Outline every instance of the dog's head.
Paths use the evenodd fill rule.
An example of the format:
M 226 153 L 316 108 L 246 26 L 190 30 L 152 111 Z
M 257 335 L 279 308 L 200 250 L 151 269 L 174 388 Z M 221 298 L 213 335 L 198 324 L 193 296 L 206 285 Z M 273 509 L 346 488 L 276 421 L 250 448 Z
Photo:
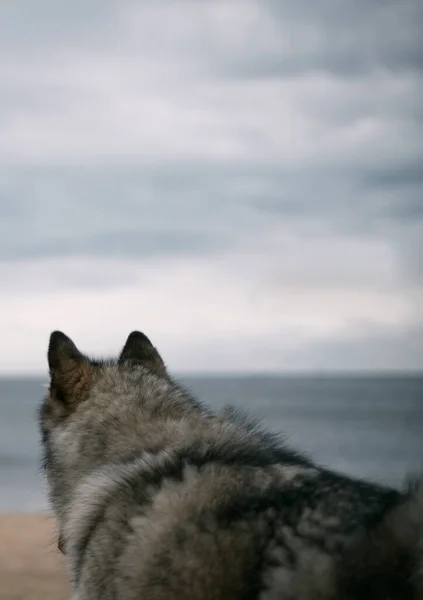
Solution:
M 48 445 L 49 439 L 49 434 L 57 427 L 63 428 L 69 419 L 87 409 L 95 397 L 95 404 L 99 402 L 97 386 L 102 379 L 107 378 L 107 391 L 114 396 L 118 395 L 120 402 L 124 400 L 125 392 L 123 379 L 127 378 L 128 372 L 135 374 L 132 379 L 152 376 L 158 379 L 168 379 L 166 367 L 161 357 L 146 335 L 138 331 L 133 331 L 129 336 L 117 360 L 94 360 L 80 352 L 72 340 L 60 331 L 56 331 L 51 334 L 48 349 L 48 362 L 50 377 L 49 391 L 45 398 L 40 411 L 40 421 L 43 443 Z M 106 408 L 111 408 L 109 403 Z
M 157 350 L 145 335 L 137 331 L 131 332 L 117 360 L 94 361 L 78 350 L 75 344 L 63 333 L 57 331 L 51 334 L 48 350 L 48 363 L 50 374 L 50 386 L 39 411 L 39 420 L 44 461 L 51 501 L 59 521 L 64 517 L 76 485 L 86 475 L 107 462 L 124 459 L 132 453 L 143 448 L 147 450 L 159 445 L 160 426 L 158 422 L 161 416 L 177 418 L 177 411 L 187 410 L 188 400 L 168 375 L 165 365 Z

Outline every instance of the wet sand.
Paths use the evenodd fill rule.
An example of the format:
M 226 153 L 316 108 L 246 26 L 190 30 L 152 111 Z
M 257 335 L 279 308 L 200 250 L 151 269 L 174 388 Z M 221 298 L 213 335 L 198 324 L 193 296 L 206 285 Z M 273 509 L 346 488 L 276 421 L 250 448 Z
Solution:
M 57 533 L 54 519 L 47 513 L 38 514 L 0 514 L 0 600 L 68 600 L 69 596 L 63 557 L 57 549 Z

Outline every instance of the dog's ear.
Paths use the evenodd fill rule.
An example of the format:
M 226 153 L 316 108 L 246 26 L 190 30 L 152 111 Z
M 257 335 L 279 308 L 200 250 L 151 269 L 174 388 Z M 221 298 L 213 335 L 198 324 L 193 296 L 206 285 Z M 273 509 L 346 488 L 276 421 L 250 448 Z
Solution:
M 156 349 L 146 335 L 138 331 L 133 331 L 129 336 L 119 357 L 119 364 L 130 362 L 143 365 L 159 376 L 166 376 L 166 368 L 164 362 Z
M 73 405 L 78 403 L 86 398 L 92 385 L 93 374 L 94 368 L 89 359 L 80 352 L 70 338 L 60 331 L 54 331 L 50 337 L 48 351 L 48 364 L 50 372 L 50 385 L 51 391 L 57 399 L 69 405 Z

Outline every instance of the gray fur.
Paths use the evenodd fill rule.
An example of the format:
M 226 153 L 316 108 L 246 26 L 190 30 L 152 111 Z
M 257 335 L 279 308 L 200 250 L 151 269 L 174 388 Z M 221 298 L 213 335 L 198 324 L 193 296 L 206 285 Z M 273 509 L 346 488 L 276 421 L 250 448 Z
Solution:
M 52 506 L 58 519 L 74 600 L 354 600 L 423 599 L 423 486 L 404 493 L 339 475 L 286 448 L 276 436 L 261 429 L 252 420 L 230 409 L 214 415 L 171 379 L 159 354 L 145 335 L 135 331 L 130 335 L 117 361 L 93 361 L 84 356 L 64 334 L 55 331 L 51 336 L 48 355 L 51 379 L 49 391 L 39 411 L 45 466 Z

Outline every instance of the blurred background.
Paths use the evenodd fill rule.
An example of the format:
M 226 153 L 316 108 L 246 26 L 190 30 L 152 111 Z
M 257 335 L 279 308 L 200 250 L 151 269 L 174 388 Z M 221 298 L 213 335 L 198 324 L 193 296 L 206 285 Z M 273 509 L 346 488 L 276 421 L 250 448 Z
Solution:
M 95 0 L 60 3 L 49 0 L 5 0 L 0 11 L 0 510 L 38 510 L 48 506 L 39 467 L 38 434 L 35 415 L 47 378 L 46 351 L 50 330 L 61 329 L 84 351 L 96 355 L 118 354 L 132 328 L 143 330 L 160 350 L 171 370 L 213 407 L 232 402 L 250 410 L 273 428 L 284 430 L 292 444 L 313 454 L 320 462 L 351 474 L 399 485 L 407 473 L 421 470 L 423 450 L 423 74 L 423 4 L 417 0 L 316 0 L 177 0 L 146 2 Z

